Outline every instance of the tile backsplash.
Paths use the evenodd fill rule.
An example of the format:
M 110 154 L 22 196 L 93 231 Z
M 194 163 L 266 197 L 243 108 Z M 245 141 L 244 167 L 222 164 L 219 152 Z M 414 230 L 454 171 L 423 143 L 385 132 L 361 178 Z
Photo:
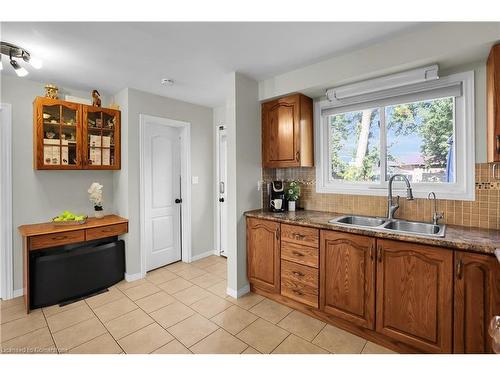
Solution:
M 297 206 L 309 210 L 315 210 L 349 214 L 354 214 L 374 216 L 387 216 L 387 196 L 375 196 L 317 193 L 315 187 L 315 168 L 297 168 L 275 169 L 263 168 L 262 173 L 262 178 L 264 185 L 273 180 L 283 180 L 287 181 L 296 180 L 301 183 L 301 197 Z M 476 182 L 475 201 L 468 201 L 437 199 L 437 211 L 444 211 L 444 218 L 441 222 L 453 225 L 488 228 L 493 229 L 500 229 L 500 180 L 493 178 L 491 164 L 476 164 L 475 176 Z M 402 219 L 430 222 L 432 214 L 432 204 L 428 199 L 417 199 L 410 201 L 401 198 L 399 211 L 395 215 Z M 262 201 L 264 207 L 268 207 L 268 197 L 266 188 L 263 188 Z

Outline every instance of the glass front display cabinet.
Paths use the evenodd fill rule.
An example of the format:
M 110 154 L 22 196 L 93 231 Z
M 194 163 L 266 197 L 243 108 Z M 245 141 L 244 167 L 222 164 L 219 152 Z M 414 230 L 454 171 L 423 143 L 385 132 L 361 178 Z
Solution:
M 37 97 L 34 102 L 34 169 L 48 170 L 87 169 L 104 169 L 115 170 L 120 169 L 120 111 L 43 97 Z

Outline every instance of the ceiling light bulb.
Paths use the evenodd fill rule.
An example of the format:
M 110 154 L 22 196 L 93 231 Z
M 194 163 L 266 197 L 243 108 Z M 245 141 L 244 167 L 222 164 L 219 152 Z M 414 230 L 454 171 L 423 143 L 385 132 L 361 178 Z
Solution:
M 32 66 L 37 70 L 42 68 L 43 64 L 42 60 L 39 59 L 35 57 L 31 57 L 29 63 L 30 61 L 31 66 Z
M 23 77 L 29 74 L 27 70 L 19 65 L 16 60 L 10 60 L 10 62 L 12 66 L 15 70 L 15 72 L 19 77 Z

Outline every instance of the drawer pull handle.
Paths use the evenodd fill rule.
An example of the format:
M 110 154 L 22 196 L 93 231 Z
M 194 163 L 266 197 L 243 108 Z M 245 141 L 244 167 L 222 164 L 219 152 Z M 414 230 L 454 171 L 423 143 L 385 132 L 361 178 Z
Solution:
M 462 279 L 462 275 L 463 263 L 461 259 L 457 261 L 457 268 L 456 272 L 457 276 L 457 279 L 461 280 Z
M 51 240 L 63 240 L 68 238 L 68 236 L 56 236 L 51 238 L 53 239 Z
M 302 296 L 304 295 L 300 290 L 294 289 L 292 290 L 294 294 L 298 294 L 296 295 Z
M 293 275 L 301 277 L 306 276 L 302 273 L 297 271 L 293 271 L 292 274 L 295 274 Z
M 298 233 L 293 233 L 294 238 L 298 240 L 300 240 L 306 237 L 305 235 Z
M 292 254 L 297 256 L 302 257 L 305 255 L 301 253 L 296 251 L 293 251 Z

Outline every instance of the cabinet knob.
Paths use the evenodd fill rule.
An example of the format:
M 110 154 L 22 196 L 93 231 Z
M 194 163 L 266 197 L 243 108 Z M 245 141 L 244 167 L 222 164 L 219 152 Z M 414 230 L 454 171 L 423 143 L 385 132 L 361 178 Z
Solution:
M 497 154 L 500 154 L 500 135 L 496 135 L 496 150 Z
M 293 271 L 292 274 L 294 274 L 296 276 L 302 277 L 305 275 L 302 273 L 297 271 Z
M 377 254 L 378 262 L 381 263 L 382 261 L 382 249 L 379 245 L 379 247 L 377 247 Z
M 296 154 L 296 161 L 299 162 L 300 160 L 300 151 L 297 151 Z
M 301 253 L 296 251 L 293 251 L 292 254 L 297 256 L 302 257 L 305 255 Z
M 463 276 L 463 263 L 461 259 L 460 259 L 457 261 L 456 270 L 457 279 L 461 280 Z
M 303 293 L 299 290 L 295 289 L 291 290 L 294 292 L 292 293 L 299 295 L 299 296 L 303 296 Z

